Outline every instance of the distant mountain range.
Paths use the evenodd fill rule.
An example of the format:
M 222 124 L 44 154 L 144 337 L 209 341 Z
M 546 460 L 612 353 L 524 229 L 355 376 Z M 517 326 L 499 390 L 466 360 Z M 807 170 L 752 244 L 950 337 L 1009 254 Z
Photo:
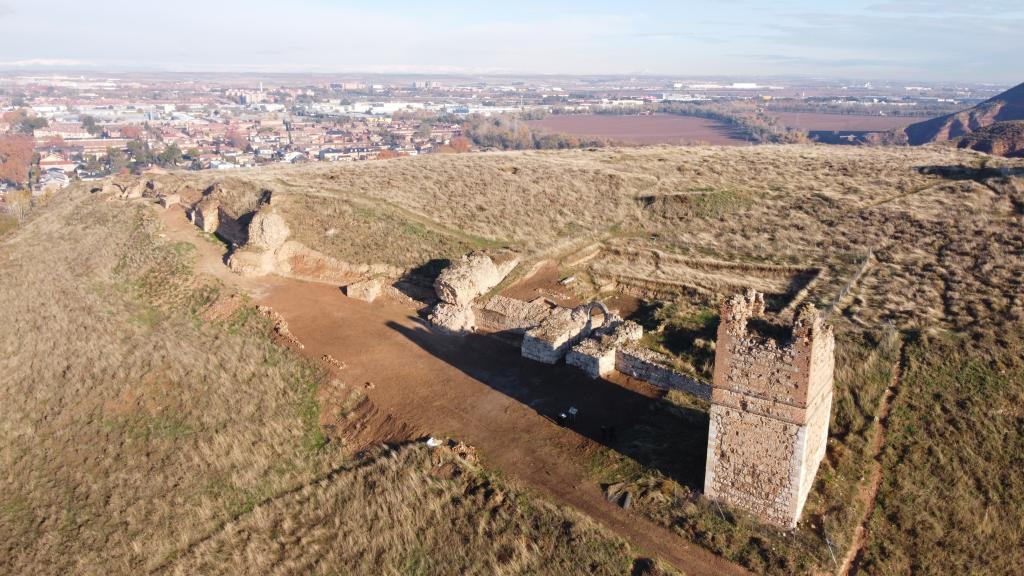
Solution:
M 1020 84 L 969 109 L 910 125 L 905 130 L 909 143 L 913 145 L 961 139 L 957 145 L 982 150 L 974 145 L 990 145 L 993 150 L 1014 149 L 1000 139 L 1012 136 L 1016 138 L 1016 152 L 1021 150 L 1020 137 L 1020 127 L 994 128 L 999 123 L 1024 120 L 1024 84 Z M 993 127 L 982 134 L 980 131 Z M 994 150 L 992 154 L 1001 154 Z

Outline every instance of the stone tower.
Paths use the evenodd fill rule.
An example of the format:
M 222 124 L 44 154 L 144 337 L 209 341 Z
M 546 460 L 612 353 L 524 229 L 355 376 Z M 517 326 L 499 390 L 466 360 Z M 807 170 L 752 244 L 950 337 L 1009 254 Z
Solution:
M 788 338 L 757 334 L 747 321 L 764 313 L 764 296 L 753 291 L 744 296 L 734 296 L 721 304 L 721 321 L 718 329 L 705 480 L 705 496 L 751 513 L 766 522 L 787 528 L 796 526 L 826 448 L 832 399 L 834 356 L 834 334 L 812 305 L 801 307 Z

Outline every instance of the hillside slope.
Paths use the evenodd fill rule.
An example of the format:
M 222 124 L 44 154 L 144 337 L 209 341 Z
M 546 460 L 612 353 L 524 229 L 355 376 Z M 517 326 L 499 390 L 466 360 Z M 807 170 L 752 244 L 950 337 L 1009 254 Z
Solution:
M 443 455 L 444 465 L 421 444 L 394 451 L 371 449 L 367 458 L 353 459 L 347 437 L 326 436 L 320 425 L 322 391 L 341 387 L 349 401 L 330 416 L 352 427 L 361 424 L 352 405 L 362 394 L 278 343 L 270 323 L 242 296 L 193 270 L 197 249 L 193 242 L 170 241 L 148 201 L 124 202 L 73 185 L 0 244 L 0 574 L 162 574 L 513 573 L 623 574 L 633 561 L 626 543 L 571 511 L 549 504 L 473 465 Z M 213 242 L 197 233 L 195 243 Z
M 411 271 L 480 246 L 512 246 L 531 264 L 601 242 L 608 248 L 592 261 L 638 275 L 655 254 L 654 273 L 685 279 L 748 277 L 767 282 L 766 269 L 823 270 L 804 300 L 834 308 L 837 342 L 836 385 L 828 451 L 798 530 L 782 534 L 706 501 L 686 483 L 702 484 L 706 411 L 673 400 L 653 403 L 641 426 L 621 428 L 606 452 L 586 453 L 597 482 L 635 486 L 634 513 L 759 574 L 825 573 L 850 542 L 855 523 L 869 507 L 853 498 L 871 461 L 880 398 L 893 385 L 892 421 L 882 454 L 881 486 L 860 556 L 867 573 L 940 573 L 952 565 L 966 573 L 1011 574 L 1024 560 L 1020 546 L 1024 384 L 1020 337 L 1024 324 L 1024 162 L 949 147 L 843 148 L 820 146 L 766 146 L 730 149 L 710 147 L 429 156 L 345 165 L 278 166 L 234 173 L 173 173 L 155 177 L 154 193 L 180 193 L 185 205 L 217 199 L 225 226 L 218 234 L 247 243 L 236 224 L 259 215 L 261 196 L 287 223 L 294 241 L 357 268 Z M 127 201 L 72 187 L 0 244 L 0 316 L 12 329 L 0 332 L 0 471 L 0 573 L 360 573 L 379 559 L 379 573 L 624 573 L 632 556 L 620 539 L 474 468 L 455 478 L 432 468 L 422 447 L 377 453 L 382 459 L 356 464 L 315 426 L 322 375 L 275 341 L 265 320 L 243 307 L 228 315 L 214 314 L 226 291 L 193 271 L 210 272 L 194 258 L 216 240 L 193 229 L 178 206 L 154 216 L 151 197 Z M 717 325 L 717 312 L 697 309 L 690 336 L 668 326 L 666 343 L 683 346 Z M 367 371 L 358 390 L 379 400 L 388 383 Z M 682 297 L 659 311 L 672 321 L 691 313 Z M 336 325 L 330 304 L 304 310 Z M 353 342 L 350 357 L 372 356 L 371 343 Z M 191 243 L 164 224 L 174 215 Z M 516 436 L 503 436 L 500 450 L 514 453 Z M 402 379 L 401 388 L 425 387 L 422 377 Z M 381 327 L 417 345 L 392 322 Z M 315 286 L 339 299 L 336 283 Z M 272 275 L 245 279 L 255 283 L 281 280 Z M 217 256 L 212 265 L 231 276 Z
M 1020 84 L 972 108 L 944 116 L 913 124 L 905 129 L 910 145 L 916 145 L 951 140 L 1001 121 L 1024 120 L 1024 84 Z
M 998 122 L 957 139 L 957 147 L 962 148 L 967 148 L 977 151 L 995 155 L 1010 157 L 1024 157 L 1024 120 Z

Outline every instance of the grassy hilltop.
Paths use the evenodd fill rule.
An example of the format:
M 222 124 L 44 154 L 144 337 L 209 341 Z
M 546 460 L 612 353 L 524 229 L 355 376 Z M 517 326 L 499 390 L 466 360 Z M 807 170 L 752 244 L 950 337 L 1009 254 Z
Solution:
M 699 444 L 700 407 L 672 397 L 653 406 L 649 427 L 630 431 L 594 461 L 594 481 L 632 487 L 634 511 L 758 573 L 831 573 L 855 539 L 861 516 L 869 515 L 857 565 L 871 574 L 1013 574 L 1024 562 L 1024 411 L 1024 162 L 945 147 L 886 148 L 801 146 L 650 148 L 431 156 L 341 165 L 278 166 L 231 173 L 175 173 L 154 177 L 157 188 L 196 202 L 204 190 L 218 188 L 226 215 L 243 218 L 268 190 L 296 241 L 339 261 L 413 271 L 479 247 L 508 247 L 520 252 L 526 266 L 555 259 L 585 298 L 600 293 L 605 278 L 633 278 L 647 286 L 679 286 L 679 293 L 640 311 L 663 329 L 646 344 L 676 355 L 681 365 L 704 377 L 713 369 L 707 341 L 717 324 L 714 298 L 752 285 L 777 294 L 780 308 L 797 293 L 821 307 L 832 306 L 837 333 L 837 375 L 828 453 L 798 530 L 784 534 L 708 505 L 662 472 L 703 470 L 680 437 Z M 343 573 L 372 565 L 384 573 L 627 573 L 636 555 L 614 535 L 481 469 L 454 459 L 459 474 L 441 473 L 422 448 L 408 447 L 359 460 L 320 430 L 320 390 L 333 385 L 344 396 L 358 393 L 277 343 L 270 323 L 225 286 L 193 272 L 192 244 L 168 242 L 145 202 L 121 202 L 79 186 L 56 198 L 0 243 L 0 354 L 0 572 Z M 875 504 L 857 498 L 873 463 L 876 439 L 882 470 Z M 596 244 L 601 254 L 585 264 L 573 264 L 571 255 Z M 874 422 L 891 392 L 891 409 L 883 427 Z M 656 470 L 625 454 L 665 461 Z

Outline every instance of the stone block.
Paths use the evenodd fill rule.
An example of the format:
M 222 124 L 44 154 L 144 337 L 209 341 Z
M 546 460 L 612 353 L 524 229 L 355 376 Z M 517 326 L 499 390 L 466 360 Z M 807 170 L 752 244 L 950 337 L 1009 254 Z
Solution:
M 375 279 L 370 279 L 364 281 L 353 283 L 346 286 L 345 291 L 346 295 L 350 298 L 361 300 L 367 302 L 372 302 L 379 296 L 381 289 L 381 284 L 379 280 Z

